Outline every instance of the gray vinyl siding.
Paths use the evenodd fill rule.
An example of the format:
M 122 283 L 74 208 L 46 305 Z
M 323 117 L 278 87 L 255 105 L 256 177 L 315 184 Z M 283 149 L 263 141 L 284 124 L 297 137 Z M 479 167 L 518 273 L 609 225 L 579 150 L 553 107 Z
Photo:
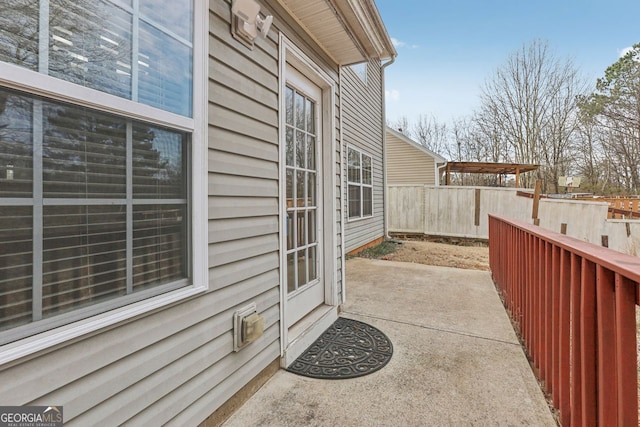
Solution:
M 435 162 L 434 157 L 411 145 L 392 134 L 387 131 L 387 184 L 391 185 L 398 184 L 416 184 L 435 185 Z
M 343 156 L 345 187 L 342 196 L 347 197 L 348 191 L 346 184 L 346 165 L 347 147 L 352 147 L 372 157 L 373 173 L 373 216 L 369 218 L 349 220 L 345 211 L 345 251 L 348 252 L 384 236 L 384 211 L 383 142 L 382 105 L 383 101 L 382 90 L 382 70 L 380 60 L 371 59 L 367 65 L 367 76 L 366 83 L 352 70 L 348 67 L 343 67 L 341 76 L 342 84 L 344 132 L 343 138 L 344 148 Z
M 210 1 L 209 32 L 209 121 L 208 160 L 209 292 L 89 335 L 0 367 L 0 401 L 4 405 L 64 405 L 65 425 L 195 425 L 201 422 L 280 355 L 279 162 L 278 104 L 279 80 L 279 31 L 283 31 L 315 60 L 337 81 L 337 68 L 319 54 L 309 53 L 313 43 L 298 36 L 302 30 L 284 24 L 284 12 L 275 1 L 262 4 L 277 17 L 267 40 L 258 40 L 253 51 L 241 46 L 230 34 L 230 2 Z M 262 337 L 238 353 L 233 352 L 232 320 L 234 310 L 254 301 L 265 320 L 265 331 Z M 337 279 L 341 278 L 341 249 L 337 247 Z M 336 154 L 336 172 L 341 171 L 339 150 Z M 337 218 L 341 222 L 340 200 L 336 200 Z M 336 117 L 339 117 L 339 98 L 336 93 Z M 336 119 L 338 139 L 341 123 Z

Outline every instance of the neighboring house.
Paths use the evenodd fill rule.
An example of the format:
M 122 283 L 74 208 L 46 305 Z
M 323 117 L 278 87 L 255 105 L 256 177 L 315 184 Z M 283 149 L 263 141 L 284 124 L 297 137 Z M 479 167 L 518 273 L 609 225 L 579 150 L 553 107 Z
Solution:
M 387 126 L 386 129 L 386 163 L 387 185 L 402 184 L 411 184 L 440 185 L 440 175 L 438 167 L 444 165 L 447 161 L 442 157 L 401 133 Z
M 340 67 L 366 61 L 380 63 L 396 54 L 373 0 L 261 0 L 261 16 L 273 15 L 273 25 L 265 37 L 252 40 L 254 28 L 231 15 L 231 1 L 175 0 L 40 2 L 5 1 L 0 23 L 0 379 L 0 401 L 4 405 L 63 405 L 65 425 L 198 425 L 241 390 L 288 364 L 334 320 L 343 298 L 345 191 L 343 134 L 348 134 L 341 92 Z M 234 313 L 255 303 L 257 339 L 244 347 Z M 380 116 L 353 118 L 380 127 Z M 374 182 L 381 173 L 371 151 Z
M 376 59 L 372 59 L 368 62 L 349 67 L 343 67 L 341 74 L 343 101 L 343 142 L 346 146 L 343 156 L 345 184 L 343 195 L 346 199 L 345 220 L 345 252 L 357 252 L 381 241 L 385 235 L 384 156 L 384 67 L 392 62 L 383 63 Z

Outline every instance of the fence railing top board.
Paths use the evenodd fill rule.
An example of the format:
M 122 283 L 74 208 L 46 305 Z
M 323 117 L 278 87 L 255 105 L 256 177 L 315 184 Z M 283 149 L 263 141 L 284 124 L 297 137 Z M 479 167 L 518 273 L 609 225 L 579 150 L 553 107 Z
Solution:
M 600 265 L 637 283 L 640 283 L 640 257 L 630 255 L 600 246 L 549 230 L 518 220 L 498 215 L 489 214 L 489 218 L 494 218 L 509 224 L 530 234 L 538 237 L 570 252 L 572 252 L 596 264 Z

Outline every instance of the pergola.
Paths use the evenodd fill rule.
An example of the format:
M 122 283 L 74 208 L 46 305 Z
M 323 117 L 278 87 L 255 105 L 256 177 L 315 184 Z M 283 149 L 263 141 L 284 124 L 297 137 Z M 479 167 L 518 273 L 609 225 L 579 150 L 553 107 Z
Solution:
M 445 186 L 450 184 L 450 172 L 481 174 L 499 174 L 500 186 L 502 183 L 502 175 L 507 174 L 516 175 L 515 184 L 516 188 L 520 188 L 520 173 L 534 171 L 538 169 L 539 165 L 528 164 L 508 163 L 474 162 L 449 162 L 446 164 L 445 175 Z

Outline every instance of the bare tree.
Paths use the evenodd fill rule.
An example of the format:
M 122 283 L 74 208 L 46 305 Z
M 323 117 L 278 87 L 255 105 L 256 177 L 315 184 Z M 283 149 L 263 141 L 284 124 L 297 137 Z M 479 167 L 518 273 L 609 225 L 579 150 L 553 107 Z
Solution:
M 412 127 L 411 136 L 418 142 L 430 150 L 441 155 L 449 155 L 449 133 L 446 124 L 438 122 L 436 118 L 432 115 L 420 115 Z
M 397 131 L 398 131 L 408 137 L 411 137 L 411 134 L 409 120 L 406 116 L 403 116 L 399 118 L 394 122 L 387 122 L 387 125 L 391 128 Z
M 561 60 L 554 55 L 546 42 L 534 41 L 509 56 L 507 60 L 482 87 L 480 111 L 478 115 L 479 124 L 485 129 L 497 132 L 496 137 L 508 147 L 508 152 L 502 155 L 503 159 L 511 158 L 516 162 L 543 165 L 539 172 L 539 177 L 543 179 L 543 189 L 547 190 L 552 182 L 557 180 L 571 148 L 570 140 L 576 130 L 577 108 L 576 96 L 584 92 L 585 85 L 580 78 L 576 69 L 570 60 Z M 533 177 L 529 176 L 522 179 L 525 185 L 532 183 Z M 495 145 L 505 148 L 500 141 Z

